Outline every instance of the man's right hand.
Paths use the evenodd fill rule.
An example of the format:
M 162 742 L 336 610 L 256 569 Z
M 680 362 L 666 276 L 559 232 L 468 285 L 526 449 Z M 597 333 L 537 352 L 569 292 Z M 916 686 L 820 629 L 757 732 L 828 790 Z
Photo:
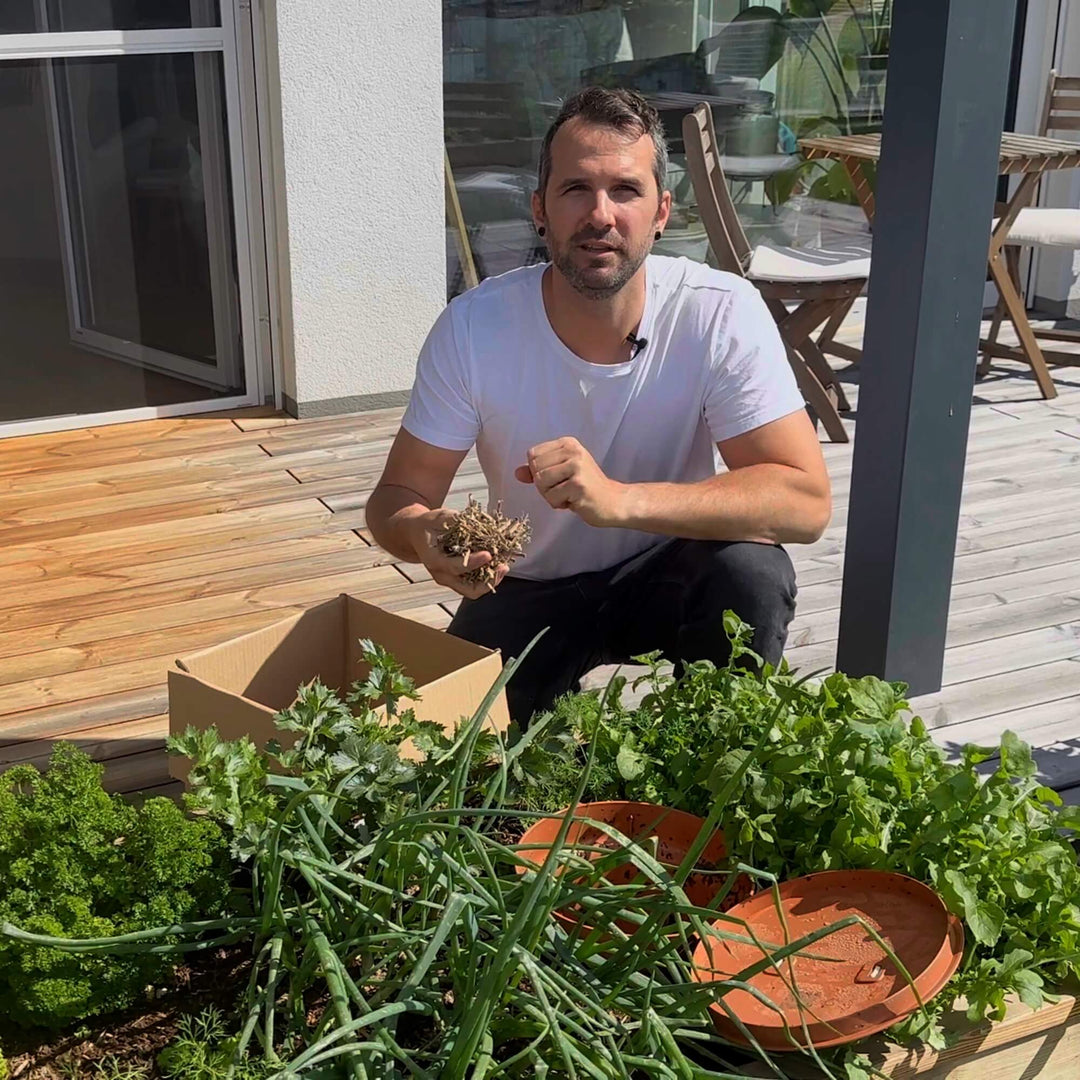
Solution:
M 442 508 L 416 515 L 410 522 L 410 537 L 418 559 L 427 569 L 436 582 L 452 589 L 467 599 L 476 599 L 493 591 L 493 587 L 484 582 L 474 582 L 462 580 L 467 572 L 491 563 L 492 555 L 485 551 L 471 553 L 467 558 L 445 555 L 439 547 L 438 538 L 446 526 L 457 514 L 453 511 Z M 504 563 L 497 568 L 496 585 L 502 580 L 509 568 Z

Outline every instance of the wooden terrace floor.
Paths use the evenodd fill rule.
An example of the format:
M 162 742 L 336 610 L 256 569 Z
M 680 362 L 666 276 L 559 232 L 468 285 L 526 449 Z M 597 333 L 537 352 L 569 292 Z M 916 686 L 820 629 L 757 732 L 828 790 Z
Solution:
M 228 639 L 345 591 L 441 628 L 448 623 L 455 598 L 414 566 L 399 565 L 369 542 L 362 511 L 398 424 L 399 409 L 304 422 L 249 414 L 154 421 L 0 441 L 0 767 L 18 761 L 45 762 L 54 738 L 72 739 L 106 764 L 108 784 L 117 790 L 170 790 L 163 744 L 167 726 L 165 672 L 177 656 Z M 1080 369 L 1056 369 L 1060 397 L 1045 403 L 1020 369 L 1001 366 L 976 388 L 943 691 L 915 703 L 946 744 L 990 738 L 1009 726 L 1042 748 L 1039 763 L 1057 788 L 1080 784 Z M 832 524 L 821 542 L 794 551 L 801 591 L 787 655 L 799 667 L 828 667 L 835 655 L 851 446 L 826 445 L 837 504 Z M 451 505 L 484 492 L 483 479 L 470 456 L 452 487 Z

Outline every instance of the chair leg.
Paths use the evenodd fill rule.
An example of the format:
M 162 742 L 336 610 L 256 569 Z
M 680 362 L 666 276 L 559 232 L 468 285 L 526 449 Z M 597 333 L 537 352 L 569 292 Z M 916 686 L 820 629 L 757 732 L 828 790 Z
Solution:
M 1021 342 L 1021 349 L 1031 368 L 1043 398 L 1052 399 L 1057 396 L 1057 391 L 1050 374 L 1040 347 L 1027 318 L 1023 301 L 1011 278 L 1004 260 L 999 256 L 990 261 L 990 270 L 1009 317 Z
M 770 301 L 769 305 L 786 342 L 800 355 L 841 411 L 849 411 L 850 407 L 842 386 L 821 350 L 814 342 L 812 336 L 822 322 L 832 317 L 836 302 L 828 299 L 815 299 L 805 301 L 789 314 L 781 301 Z
M 1007 311 L 1003 297 L 999 296 L 991 321 L 987 341 L 991 344 L 996 343 L 1002 322 Z M 977 372 L 978 377 L 982 378 L 989 374 L 993 358 L 992 351 L 984 350 L 978 363 Z
M 843 322 L 857 298 L 857 293 L 844 300 L 840 301 L 817 339 L 818 348 L 823 352 L 827 352 Z
M 766 303 L 776 322 L 800 390 L 813 416 L 820 421 L 832 442 L 848 442 L 849 437 L 839 415 L 837 404 L 843 397 L 843 391 L 826 361 L 821 357 L 822 365 L 812 364 L 802 350 L 810 335 L 832 311 L 832 303 L 820 300 L 806 301 L 789 313 L 781 300 L 766 297 Z
M 839 381 L 821 349 L 811 336 L 807 336 L 797 347 L 811 369 L 824 386 L 834 392 L 836 401 L 836 407 L 839 412 L 851 412 L 851 406 L 842 385 Z
M 820 421 L 826 432 L 832 442 L 845 443 L 849 441 L 849 436 L 840 418 L 835 401 L 802 357 L 785 338 L 785 343 L 788 359 L 803 397 L 815 418 Z
M 997 342 L 1001 326 L 1007 310 L 1004 298 L 999 292 L 999 297 L 992 317 L 987 340 L 991 345 Z M 1014 246 L 1004 248 L 1007 267 L 1010 277 L 1019 293 L 1019 249 Z M 981 378 L 989 374 L 993 358 L 992 351 L 985 350 L 982 355 L 977 368 L 977 375 Z

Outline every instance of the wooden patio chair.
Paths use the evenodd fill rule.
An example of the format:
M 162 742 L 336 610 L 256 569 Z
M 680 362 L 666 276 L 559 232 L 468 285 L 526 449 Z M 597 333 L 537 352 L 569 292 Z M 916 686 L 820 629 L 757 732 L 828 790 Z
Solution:
M 687 163 L 701 217 L 719 268 L 748 279 L 759 289 L 776 322 L 804 399 L 833 442 L 846 442 L 849 438 L 839 413 L 851 409 L 843 390 L 813 334 L 824 326 L 822 337 L 827 343 L 865 285 L 871 260 L 863 245 L 856 250 L 839 245 L 827 251 L 764 244 L 751 248 L 739 218 L 721 168 L 711 110 L 704 102 L 683 118 L 683 129 Z
M 1015 290 L 1014 297 L 999 296 L 986 341 L 992 346 L 996 345 L 1001 326 L 1006 316 L 1016 324 L 1011 305 L 1022 304 L 1021 259 L 1023 247 L 1053 247 L 1080 250 L 1080 209 L 1030 206 L 1020 210 L 1008 233 L 1004 253 L 1007 269 Z M 1062 131 L 1080 132 L 1080 77 L 1065 77 L 1052 70 L 1049 77 L 1037 134 L 1043 136 Z M 1031 329 L 1035 338 L 1080 343 L 1080 331 Z M 1041 350 L 1046 361 L 1073 364 L 1080 364 L 1080 355 L 1059 350 Z M 978 367 L 980 377 L 988 374 L 994 355 L 1001 355 L 1011 350 L 985 348 Z M 1021 350 L 1012 350 L 1016 359 L 1025 359 Z M 1004 210 L 999 204 L 998 214 Z

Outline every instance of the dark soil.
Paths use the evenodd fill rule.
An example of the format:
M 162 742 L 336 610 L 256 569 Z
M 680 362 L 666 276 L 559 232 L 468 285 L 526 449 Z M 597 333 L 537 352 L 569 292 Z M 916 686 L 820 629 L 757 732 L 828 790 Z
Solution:
M 89 1019 L 72 1031 L 58 1033 L 42 1029 L 13 1030 L 0 1021 L 0 1042 L 14 1080 L 96 1080 L 98 1062 L 111 1058 L 128 1067 L 143 1067 L 146 1079 L 161 1077 L 156 1065 L 156 1055 L 176 1038 L 178 1018 L 214 1006 L 227 1015 L 232 1012 L 250 968 L 249 949 L 220 950 L 178 968 L 173 985 L 162 989 L 150 1006 L 142 1005 L 127 1011 Z

